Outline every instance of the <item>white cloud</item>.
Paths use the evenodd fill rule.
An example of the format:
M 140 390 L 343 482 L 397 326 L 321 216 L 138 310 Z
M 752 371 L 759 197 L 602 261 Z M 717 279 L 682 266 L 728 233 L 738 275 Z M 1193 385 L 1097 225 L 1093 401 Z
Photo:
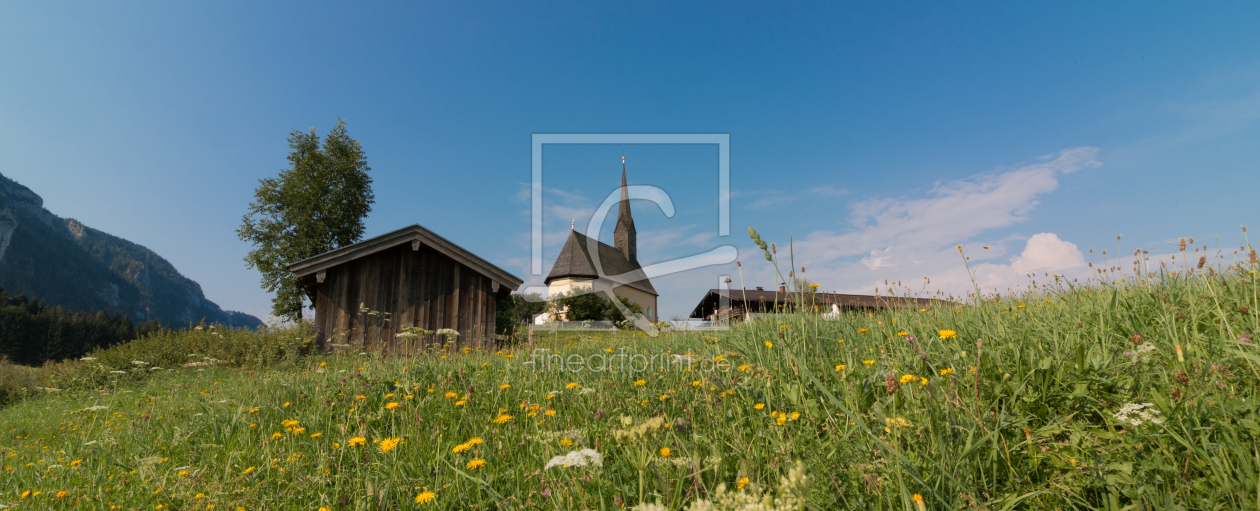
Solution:
M 1051 271 L 1077 267 L 1086 265 L 1084 256 L 1075 244 L 1061 240 L 1055 233 L 1039 233 L 1029 238 L 1022 254 L 1012 260 L 1010 267 L 1016 271 L 1023 273 L 1046 269 Z
M 782 273 L 806 267 L 806 277 L 832 291 L 869 294 L 878 290 L 887 294 L 888 282 L 902 282 L 899 291 L 907 288 L 925 293 L 939 290 L 960 297 L 978 286 L 985 292 L 1003 292 L 1028 285 L 1032 270 L 1083 277 L 1090 271 L 1078 246 L 1048 231 L 1025 238 L 1013 232 L 992 232 L 1026 221 L 1038 204 L 1038 197 L 1059 189 L 1059 176 L 1099 166 L 1096 147 L 1071 148 L 1038 159 L 1035 163 L 934 184 L 924 195 L 913 197 L 869 197 L 851 205 L 848 231 L 814 231 L 795 243 L 796 268 L 781 267 Z M 746 287 L 775 286 L 780 279 L 758 249 L 745 247 L 741 252 Z M 703 274 L 656 284 L 662 295 L 662 310 L 668 314 L 681 312 L 668 307 L 668 296 L 679 284 L 713 286 L 707 283 L 719 274 L 737 275 L 736 267 L 704 269 Z M 955 246 L 962 245 L 975 273 L 975 284 Z M 1023 249 L 1016 257 L 1006 258 L 1008 246 L 1022 241 Z M 684 300 L 677 309 L 688 308 L 695 304 Z M 779 236 L 762 232 L 769 242 Z M 738 276 L 732 287 L 740 287 Z

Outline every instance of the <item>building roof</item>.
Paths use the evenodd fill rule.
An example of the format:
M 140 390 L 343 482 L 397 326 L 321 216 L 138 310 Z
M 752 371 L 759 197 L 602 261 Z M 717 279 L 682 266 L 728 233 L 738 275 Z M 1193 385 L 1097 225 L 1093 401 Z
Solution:
M 602 278 L 590 253 L 591 245 L 596 246 L 603 279 L 621 282 L 631 279 L 638 279 L 623 284 L 630 287 L 650 294 L 654 296 L 658 295 L 651 283 L 642 272 L 642 267 L 636 262 L 630 262 L 620 250 L 572 230 L 544 283 L 549 284 L 554 280 L 565 278 Z
M 822 292 L 813 293 L 814 304 L 835 304 L 842 307 L 875 308 L 920 306 L 945 302 L 937 299 L 845 294 Z M 691 317 L 704 317 L 703 308 L 715 308 L 719 299 L 724 296 L 735 302 L 764 303 L 791 303 L 795 301 L 795 294 L 761 290 L 721 289 L 710 289 L 692 312 Z
M 511 290 L 518 288 L 523 283 L 521 279 L 417 224 L 413 225 L 349 245 L 291 264 L 287 267 L 293 275 L 300 279 L 326 269 L 384 250 L 408 243 L 416 243 L 429 247 Z

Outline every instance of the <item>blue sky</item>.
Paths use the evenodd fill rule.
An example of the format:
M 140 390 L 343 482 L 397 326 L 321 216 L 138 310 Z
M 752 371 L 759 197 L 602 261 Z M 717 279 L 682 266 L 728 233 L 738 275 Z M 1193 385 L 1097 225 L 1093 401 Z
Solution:
M 1157 5 L 1146 3 L 842 4 L 504 3 L 132 3 L 123 5 L 7 3 L 0 7 L 0 172 L 40 193 L 50 211 L 147 246 L 165 257 L 220 305 L 266 317 L 269 298 L 241 261 L 249 247 L 233 234 L 258 181 L 284 167 L 288 132 L 313 126 L 324 132 L 341 116 L 368 153 L 378 201 L 367 222 L 369 236 L 417 222 L 532 282 L 542 279 L 528 275 L 530 146 L 531 133 L 730 133 L 733 237 L 714 234 L 716 152 L 712 147 L 596 146 L 547 150 L 545 258 L 553 258 L 572 218 L 585 214 L 616 185 L 624 153 L 632 181 L 668 191 L 679 211 L 672 219 L 636 203 L 641 258 L 651 263 L 731 243 L 741 249 L 746 286 L 772 286 L 774 279 L 743 233 L 749 224 L 780 244 L 792 233 L 807 275 L 826 289 L 871 293 L 882 280 L 933 281 L 931 288 L 955 292 L 966 287 L 954 245 L 991 246 L 981 281 L 996 290 L 1021 285 L 1033 269 L 1083 275 L 1089 248 L 1113 249 L 1156 248 L 1186 236 L 1225 250 L 1242 244 L 1241 224 L 1255 223 L 1260 129 L 1260 3 Z M 685 315 L 728 266 L 697 270 L 658 281 L 663 316 Z

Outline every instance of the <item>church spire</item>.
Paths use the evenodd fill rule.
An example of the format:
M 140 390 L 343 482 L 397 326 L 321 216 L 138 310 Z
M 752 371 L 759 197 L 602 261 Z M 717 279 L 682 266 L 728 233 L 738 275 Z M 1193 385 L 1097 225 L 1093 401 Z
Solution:
M 628 189 L 625 166 L 625 159 L 623 155 L 622 160 L 623 165 L 620 197 L 616 227 L 614 233 L 614 247 L 620 251 L 631 263 L 637 263 L 637 251 L 636 242 L 637 235 L 631 213 L 628 193 Z

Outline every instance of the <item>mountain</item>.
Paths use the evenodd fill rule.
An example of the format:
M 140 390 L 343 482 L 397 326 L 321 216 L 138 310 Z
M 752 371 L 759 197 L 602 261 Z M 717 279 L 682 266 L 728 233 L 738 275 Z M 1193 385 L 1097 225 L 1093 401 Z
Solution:
M 177 327 L 204 320 L 232 326 L 256 327 L 263 324 L 258 318 L 244 313 L 224 310 L 206 298 L 199 284 L 181 275 L 168 261 L 145 247 L 89 227 L 74 219 L 63 219 L 43 208 L 43 199 L 29 189 L 0 174 L 0 286 L 13 295 L 24 294 L 73 311 L 100 310 L 118 311 L 129 316 L 137 323 L 155 320 Z

